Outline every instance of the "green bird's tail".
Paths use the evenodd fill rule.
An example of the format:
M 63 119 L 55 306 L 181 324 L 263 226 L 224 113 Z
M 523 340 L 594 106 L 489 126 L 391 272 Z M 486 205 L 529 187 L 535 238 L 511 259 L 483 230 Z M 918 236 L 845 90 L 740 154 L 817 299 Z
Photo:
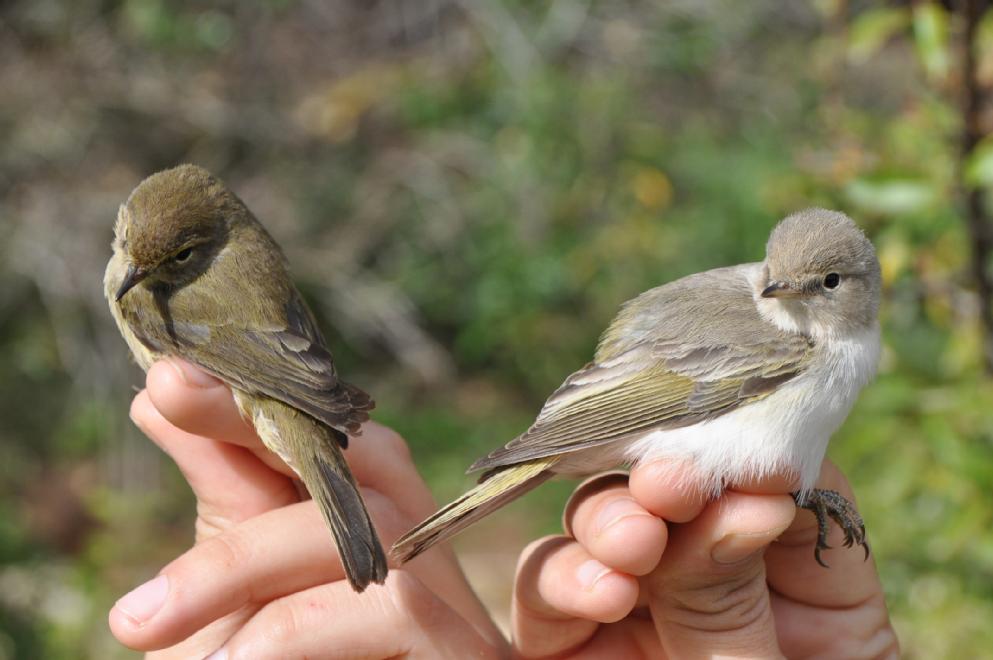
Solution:
M 334 538 L 347 579 L 356 592 L 361 592 L 371 583 L 383 583 L 388 573 L 387 559 L 357 486 L 343 455 L 339 438 L 343 432 L 332 428 L 279 402 L 258 398 L 254 404 L 256 429 L 265 444 L 283 458 L 300 477 L 318 507 Z
M 335 440 L 329 436 L 324 451 L 317 451 L 312 459 L 320 478 L 314 483 L 305 482 L 334 537 L 348 581 L 357 592 L 362 592 L 371 582 L 382 584 L 388 574 L 387 559 L 353 477 Z
M 391 549 L 391 554 L 400 564 L 409 561 L 434 545 L 448 539 L 497 509 L 531 490 L 551 477 L 553 473 L 549 469 L 557 460 L 557 456 L 514 465 L 496 470 L 478 485 L 428 518 L 398 539 Z

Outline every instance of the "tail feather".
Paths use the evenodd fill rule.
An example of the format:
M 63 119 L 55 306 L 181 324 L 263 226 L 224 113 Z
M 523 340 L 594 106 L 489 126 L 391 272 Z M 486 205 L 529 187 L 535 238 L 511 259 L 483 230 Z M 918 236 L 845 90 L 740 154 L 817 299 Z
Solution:
M 445 541 L 490 513 L 531 490 L 554 475 L 549 469 L 557 460 L 555 456 L 508 467 L 497 471 L 484 481 L 454 501 L 444 507 L 398 539 L 391 549 L 391 555 L 401 563 L 407 562 L 439 542 Z
M 348 412 L 341 420 L 341 424 L 349 435 L 361 435 L 361 425 L 370 419 L 369 412 L 376 407 L 370 395 L 358 387 L 346 382 L 339 382 L 336 392 L 339 398 L 347 402 Z
M 283 459 L 299 476 L 316 503 L 334 538 L 346 576 L 355 590 L 361 592 L 371 583 L 383 583 L 387 574 L 387 559 L 339 444 L 343 432 L 276 400 L 237 391 L 236 396 L 242 409 L 250 412 L 256 430 L 264 445 Z
M 339 448 L 330 440 L 327 444 L 327 451 L 317 452 L 313 459 L 320 477 L 315 483 L 307 483 L 308 489 L 316 502 L 335 539 L 347 579 L 357 592 L 361 592 L 371 583 L 383 583 L 388 573 L 387 559 L 357 487 Z

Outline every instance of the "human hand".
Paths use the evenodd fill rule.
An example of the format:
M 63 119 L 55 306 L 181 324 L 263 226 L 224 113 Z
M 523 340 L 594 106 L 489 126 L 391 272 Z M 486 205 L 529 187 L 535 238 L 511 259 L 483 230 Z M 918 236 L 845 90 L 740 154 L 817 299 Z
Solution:
M 755 484 L 754 493 L 729 491 L 714 502 L 672 488 L 671 469 L 662 464 L 649 464 L 633 469 L 630 479 L 617 474 L 598 477 L 580 485 L 566 509 L 565 526 L 569 534 L 537 540 L 526 549 L 518 566 L 513 609 L 513 640 L 516 653 L 525 658 L 570 657 L 594 658 L 795 657 L 889 658 L 898 656 L 898 644 L 889 619 L 878 575 L 873 561 L 863 561 L 862 549 L 827 551 L 822 555 L 831 568 L 821 568 L 812 557 L 817 524 L 810 512 L 798 511 L 781 484 Z M 852 501 L 851 487 L 836 467 L 826 462 L 817 486 L 836 490 Z M 833 528 L 831 546 L 840 547 L 841 532 Z
M 162 569 L 158 576 L 120 599 L 108 616 L 111 630 L 125 646 L 150 652 L 149 658 L 200 658 L 389 657 L 421 653 L 432 657 L 499 656 L 506 644 L 469 586 L 450 551 L 445 547 L 399 569 L 392 568 L 386 583 L 356 595 L 346 581 L 330 535 L 313 501 L 302 500 L 291 470 L 265 448 L 237 411 L 228 387 L 186 363 L 172 360 L 156 363 L 147 373 L 146 388 L 134 398 L 130 414 L 137 425 L 176 462 L 197 497 L 196 545 Z M 435 509 L 433 499 L 414 467 L 405 444 L 395 432 L 371 422 L 345 453 L 383 542 L 387 544 Z

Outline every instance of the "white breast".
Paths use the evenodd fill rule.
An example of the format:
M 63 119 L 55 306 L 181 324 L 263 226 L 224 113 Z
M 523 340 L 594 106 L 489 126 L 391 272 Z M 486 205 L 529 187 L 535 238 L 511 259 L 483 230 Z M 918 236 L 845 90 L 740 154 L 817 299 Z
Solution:
M 631 463 L 661 459 L 678 459 L 693 467 L 680 475 L 684 486 L 701 489 L 716 494 L 727 485 L 773 474 L 796 474 L 800 491 L 813 488 L 829 439 L 845 419 L 862 387 L 869 381 L 875 371 L 879 353 L 878 328 L 847 339 L 832 339 L 821 345 L 816 365 L 766 398 L 742 407 L 717 418 L 684 428 L 654 431 L 631 442 L 624 451 L 624 458 Z

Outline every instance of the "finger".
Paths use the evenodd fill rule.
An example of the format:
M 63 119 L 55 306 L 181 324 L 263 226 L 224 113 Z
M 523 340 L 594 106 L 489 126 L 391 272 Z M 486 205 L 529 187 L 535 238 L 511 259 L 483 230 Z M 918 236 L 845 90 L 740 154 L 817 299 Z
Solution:
M 344 578 L 344 571 L 328 532 L 315 505 L 308 501 L 263 514 L 202 542 L 165 567 L 157 577 L 128 594 L 116 603 L 110 614 L 111 629 L 122 643 L 135 649 L 152 650 L 174 645 L 211 623 L 250 605 L 260 605 L 286 594 Z M 364 491 L 363 495 L 375 519 L 392 534 L 399 534 L 405 525 L 387 500 L 373 491 Z
M 796 511 L 789 496 L 747 494 L 728 492 L 689 523 L 670 528 L 670 540 L 658 570 L 645 579 L 651 613 L 664 648 L 670 657 L 702 657 L 732 655 L 736 657 L 780 657 L 764 571 L 763 550 L 790 525 Z
M 317 657 L 341 660 L 376 657 L 487 658 L 501 657 L 505 651 L 499 646 L 484 640 L 462 617 L 405 570 L 396 570 L 390 573 L 385 585 L 371 587 L 360 596 L 351 591 L 346 583 L 340 582 L 319 586 L 281 599 L 267 605 L 216 652 L 209 660 L 236 660 L 262 658 L 294 658 Z
M 143 390 L 132 401 L 131 416 L 138 427 L 174 460 L 197 497 L 198 503 L 198 539 L 264 512 L 298 501 L 298 495 L 290 479 L 273 471 L 260 462 L 252 453 L 242 447 L 190 434 L 172 425 L 152 403 L 148 390 Z
M 219 643 L 228 637 L 244 618 L 266 603 L 285 595 L 324 583 L 344 580 L 344 570 L 319 511 L 311 500 L 262 514 L 199 544 L 164 568 L 159 576 L 122 598 L 110 612 L 110 628 L 123 644 L 141 650 L 161 649 L 174 645 L 209 626 L 214 628 L 208 640 L 201 638 L 198 644 Z M 415 569 L 418 577 L 488 639 L 499 640 L 499 635 L 479 601 L 468 587 L 453 558 L 422 564 Z M 377 491 L 363 489 L 362 494 L 381 537 L 388 542 L 410 527 L 413 522 Z
M 170 358 L 153 363 L 146 376 L 146 386 L 150 397 L 157 410 L 174 426 L 191 434 L 249 447 L 262 446 L 250 423 L 243 418 L 234 401 L 231 391 L 224 383 L 191 364 L 178 358 Z
M 695 487 L 692 475 L 693 465 L 679 461 L 659 460 L 636 465 L 632 470 L 630 477 L 630 491 L 635 500 L 649 512 L 667 521 L 676 522 L 686 522 L 696 517 L 706 504 L 709 498 L 707 493 Z
M 871 558 L 866 562 L 862 547 L 846 548 L 842 545 L 842 532 L 833 522 L 829 543 L 835 550 L 823 551 L 823 557 L 830 568 L 826 569 L 814 561 L 813 550 L 817 532 L 816 520 L 810 511 L 800 510 L 793 524 L 769 549 L 766 555 L 768 582 L 773 594 L 773 606 L 784 652 L 791 657 L 804 655 L 804 648 L 831 649 L 844 654 L 844 644 L 867 642 L 878 647 L 872 657 L 886 657 L 886 649 L 895 649 L 896 641 L 886 611 L 882 588 L 875 565 Z M 837 491 L 850 501 L 855 501 L 848 479 L 831 463 L 825 460 L 817 486 Z M 837 630 L 850 631 L 842 638 L 836 635 Z M 818 608 L 817 616 L 810 616 L 811 608 Z
M 591 556 L 611 568 L 632 575 L 645 575 L 655 568 L 664 550 L 667 537 L 666 525 L 661 519 L 650 513 L 631 497 L 626 476 L 609 475 L 584 482 L 575 492 L 567 505 L 564 520 L 566 529 Z
M 276 456 L 264 448 L 250 424 L 243 419 L 227 387 L 220 381 L 187 362 L 174 358 L 155 363 L 150 369 L 146 380 L 150 399 L 161 415 L 171 424 L 188 433 L 250 448 L 267 466 L 294 478 L 296 474 Z M 435 504 L 430 492 L 417 473 L 406 444 L 400 436 L 386 427 L 371 422 L 364 425 L 362 436 L 350 438 L 349 447 L 344 454 L 359 483 L 373 488 L 391 497 L 415 518 L 423 518 L 435 509 Z
M 512 624 L 516 649 L 525 656 L 544 656 L 567 651 L 591 638 L 598 628 L 598 622 L 613 622 L 623 619 L 633 608 L 638 596 L 638 584 L 635 578 L 611 569 L 595 559 L 580 545 L 568 537 L 547 537 L 529 545 L 522 554 L 518 567 L 513 600 Z

